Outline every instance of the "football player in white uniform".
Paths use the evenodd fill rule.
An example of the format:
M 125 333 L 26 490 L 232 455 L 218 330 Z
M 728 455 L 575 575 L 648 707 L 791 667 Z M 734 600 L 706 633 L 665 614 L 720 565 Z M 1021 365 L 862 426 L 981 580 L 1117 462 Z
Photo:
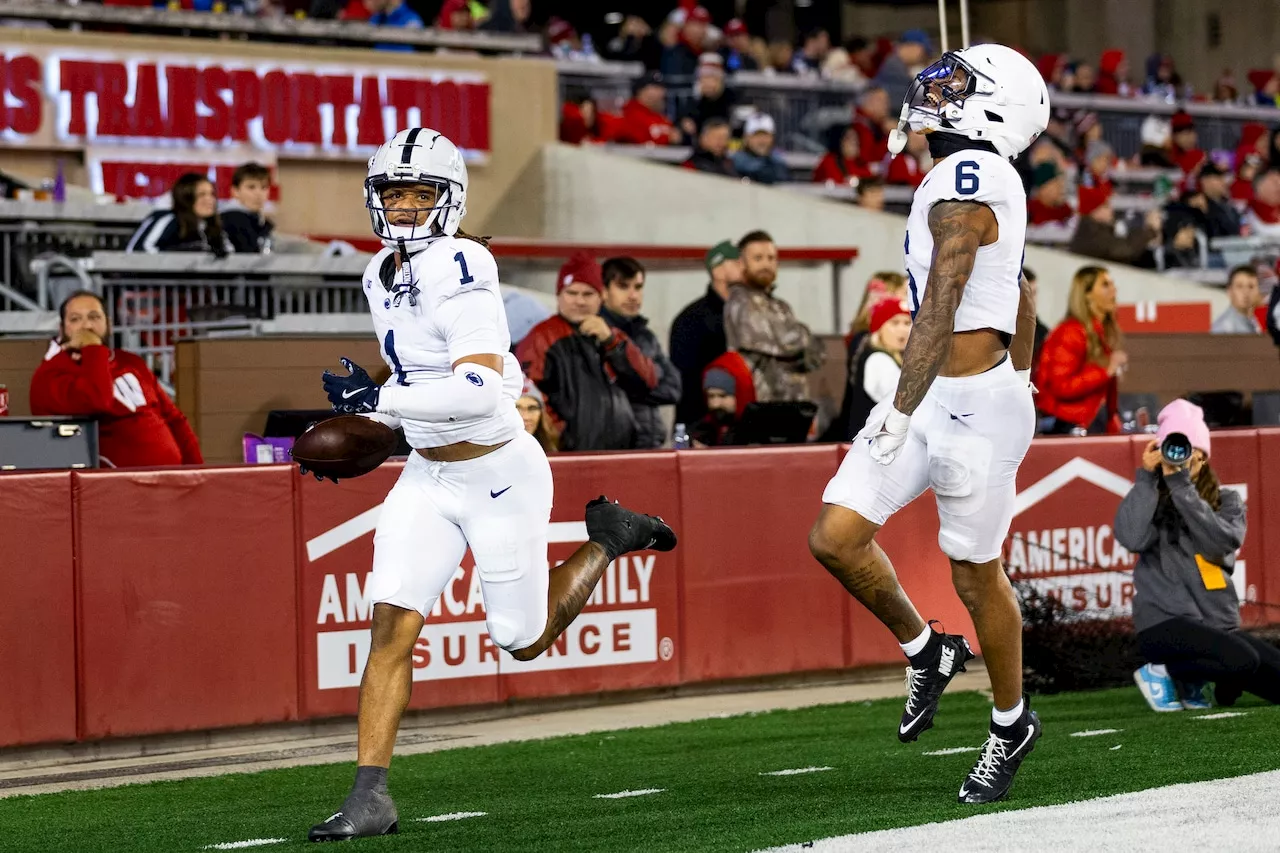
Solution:
M 986 803 L 1006 796 L 1018 767 L 1040 735 L 1040 722 L 1022 695 L 1022 625 L 1019 606 L 999 558 L 1014 509 L 1015 475 L 1034 434 L 1035 416 L 1029 377 L 1036 314 L 1031 291 L 1021 276 L 1026 223 L 1025 189 L 1010 160 L 1029 147 L 1045 128 L 1049 114 L 1048 91 L 1032 63 L 1008 47 L 988 43 L 949 53 L 919 74 L 908 91 L 890 146 L 895 155 L 904 148 L 908 130 L 926 133 L 935 164 L 913 197 L 905 249 L 914 322 L 897 391 L 873 410 L 823 497 L 824 506 L 810 536 L 811 553 L 895 634 L 908 658 L 908 696 L 898 735 L 903 742 L 914 741 L 932 722 L 942 690 L 973 655 L 965 638 L 933 631 L 905 594 L 888 559 L 873 537 L 887 519 L 929 487 L 935 494 L 940 522 L 939 545 L 951 562 L 954 586 L 973 618 L 992 683 L 995 704 L 987 740 L 978 761 L 958 791 L 960 802 Z
M 602 498 L 588 503 L 585 516 L 589 540 L 564 563 L 548 570 L 547 547 L 553 488 L 550 466 L 539 444 L 525 431 L 515 405 L 525 380 L 512 353 L 495 260 L 484 243 L 459 231 L 466 209 L 467 169 L 456 145 L 435 130 L 416 128 L 399 132 L 371 157 L 365 188 L 373 229 L 386 247 L 371 260 L 362 282 L 391 378 L 380 388 L 361 367 L 343 359 L 348 375 L 324 374 L 324 387 L 336 411 L 363 414 L 403 430 L 415 450 L 384 503 L 374 536 L 375 556 L 366 594 L 373 601 L 372 642 L 360 689 L 357 778 L 340 811 L 309 831 L 314 842 L 396 833 L 398 816 L 385 783 L 399 723 L 411 695 L 412 649 L 430 611 L 470 546 L 481 582 L 490 639 L 519 660 L 530 660 L 545 651 L 582 609 L 608 564 L 621 554 L 641 549 L 671 550 L 677 537 L 661 519 L 635 513 Z

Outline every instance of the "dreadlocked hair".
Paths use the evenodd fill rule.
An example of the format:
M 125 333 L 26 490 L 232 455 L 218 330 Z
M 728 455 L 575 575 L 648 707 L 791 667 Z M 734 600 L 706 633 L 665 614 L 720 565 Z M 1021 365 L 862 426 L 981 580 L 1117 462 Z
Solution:
M 490 236 L 478 236 L 470 234 L 459 228 L 453 235 L 458 238 L 470 240 L 478 243 L 486 248 L 490 248 Z

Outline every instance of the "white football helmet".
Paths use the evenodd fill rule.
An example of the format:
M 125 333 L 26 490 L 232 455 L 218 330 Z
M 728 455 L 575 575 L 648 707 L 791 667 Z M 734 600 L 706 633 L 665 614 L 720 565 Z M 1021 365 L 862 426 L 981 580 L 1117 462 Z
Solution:
M 1048 90 L 1039 72 L 1032 62 L 1010 47 L 996 44 L 981 44 L 945 54 L 916 77 L 904 98 L 898 128 L 890 134 L 889 147 L 893 154 L 900 153 L 906 145 L 906 128 L 920 132 L 944 132 L 991 144 L 1002 157 L 1013 158 L 1029 147 L 1046 128 L 1050 113 Z
M 399 132 L 380 147 L 369 160 L 365 190 L 366 202 L 374 232 L 386 246 L 411 253 L 424 249 L 433 238 L 456 233 L 465 214 L 468 179 L 466 165 L 458 148 L 442 134 L 429 128 L 411 128 Z M 381 193 L 388 185 L 413 183 L 436 185 L 438 193 L 435 206 L 430 208 L 424 224 L 415 226 L 394 226 L 387 219 Z

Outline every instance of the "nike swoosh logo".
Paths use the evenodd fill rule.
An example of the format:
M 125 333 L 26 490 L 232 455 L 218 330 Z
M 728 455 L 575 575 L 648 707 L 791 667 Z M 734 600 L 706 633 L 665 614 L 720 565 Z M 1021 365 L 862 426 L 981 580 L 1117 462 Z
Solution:
M 496 499 L 509 490 L 513 486 L 509 486 L 499 491 L 495 492 L 491 490 L 490 494 L 492 498 Z
M 905 725 L 900 725 L 900 734 L 905 734 L 923 717 L 926 712 L 923 712 Z
M 356 394 L 360 393 L 367 390 L 367 386 L 353 390 L 345 391 L 341 394 L 343 399 L 349 399 Z
M 1017 749 L 1012 753 L 1010 757 L 1017 755 L 1032 740 L 1036 733 L 1036 727 L 1034 723 L 1028 725 L 1028 733 Z
M 968 793 L 967 787 L 962 785 L 961 789 L 959 791 L 959 797 L 964 798 Z

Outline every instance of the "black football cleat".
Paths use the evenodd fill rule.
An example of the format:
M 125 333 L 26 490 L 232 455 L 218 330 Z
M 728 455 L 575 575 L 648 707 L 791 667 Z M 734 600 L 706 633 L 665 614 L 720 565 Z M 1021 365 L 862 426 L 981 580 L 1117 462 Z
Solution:
M 343 841 L 359 838 L 398 834 L 398 814 L 394 803 L 388 794 L 371 791 L 358 792 L 353 792 L 343 804 L 344 811 L 339 811 L 323 822 L 312 827 L 308 834 L 308 842 L 324 842 Z M 354 798 L 359 798 L 359 802 L 352 803 Z
M 670 551 L 676 547 L 677 537 L 673 530 L 659 517 L 644 515 L 627 509 L 616 502 L 611 502 L 603 495 L 587 504 L 585 516 L 589 540 L 597 543 L 604 547 L 611 560 L 623 554 L 645 550 Z
M 931 637 L 927 648 L 913 659 L 906 669 L 907 698 L 898 732 L 899 740 L 904 743 L 913 742 L 925 731 L 932 727 L 941 695 L 955 675 L 965 671 L 965 664 L 976 657 L 964 636 L 938 633 Z
M 1024 697 L 1024 710 L 1020 720 L 1009 726 L 1001 726 L 992 721 L 989 735 L 978 760 L 959 790 L 959 803 L 982 804 L 999 801 L 1008 794 L 1020 765 L 1033 748 L 1042 733 L 1040 719 L 1030 709 L 1028 700 Z

